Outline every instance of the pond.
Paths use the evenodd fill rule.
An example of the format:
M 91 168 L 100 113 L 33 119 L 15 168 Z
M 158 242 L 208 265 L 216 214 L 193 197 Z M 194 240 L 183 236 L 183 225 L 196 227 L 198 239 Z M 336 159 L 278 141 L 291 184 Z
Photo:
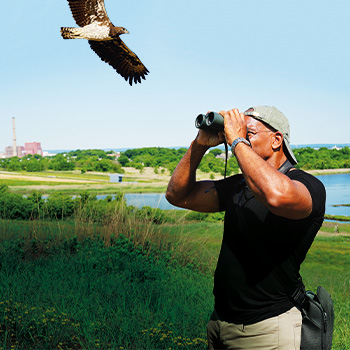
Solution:
M 327 195 L 326 204 L 326 214 L 335 215 L 350 216 L 350 206 L 333 206 L 338 205 L 350 204 L 350 174 L 333 174 L 329 175 L 316 176 L 325 186 Z M 181 209 L 168 203 L 164 193 L 154 193 L 134 194 L 130 193 L 125 195 L 126 200 L 128 205 L 132 205 L 137 207 L 148 206 L 161 209 Z M 100 195 L 96 197 L 101 200 L 106 197 L 106 195 Z
M 326 214 L 333 215 L 350 216 L 350 206 L 341 206 L 345 204 L 350 204 L 350 174 L 331 174 L 333 175 L 328 175 L 316 176 L 324 185 L 326 189 Z M 336 205 L 342 205 L 340 206 L 334 206 Z

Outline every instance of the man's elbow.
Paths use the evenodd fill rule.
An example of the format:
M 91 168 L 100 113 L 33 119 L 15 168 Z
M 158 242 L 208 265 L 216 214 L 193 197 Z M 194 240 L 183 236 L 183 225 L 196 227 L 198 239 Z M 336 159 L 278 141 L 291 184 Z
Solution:
M 165 197 L 167 201 L 171 204 L 173 204 L 174 198 L 173 194 L 168 188 L 165 194 Z
M 289 196 L 284 192 L 280 192 L 276 191 L 273 196 L 272 194 L 267 201 L 267 204 L 270 210 L 273 214 L 291 219 L 303 219 L 309 216 L 312 210 L 312 200 L 310 205 L 308 201 L 299 200 L 301 201 L 296 201 L 296 196 Z
M 171 204 L 175 206 L 178 206 L 179 201 L 178 196 L 177 196 L 175 191 L 172 189 L 168 187 L 166 192 L 165 195 L 166 200 Z

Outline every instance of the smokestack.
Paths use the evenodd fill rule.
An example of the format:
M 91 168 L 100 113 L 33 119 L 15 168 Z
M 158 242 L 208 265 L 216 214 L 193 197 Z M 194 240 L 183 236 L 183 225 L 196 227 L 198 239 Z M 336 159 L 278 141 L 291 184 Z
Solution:
M 13 156 L 17 156 L 16 138 L 15 125 L 15 119 L 16 118 L 12 117 L 13 129 Z

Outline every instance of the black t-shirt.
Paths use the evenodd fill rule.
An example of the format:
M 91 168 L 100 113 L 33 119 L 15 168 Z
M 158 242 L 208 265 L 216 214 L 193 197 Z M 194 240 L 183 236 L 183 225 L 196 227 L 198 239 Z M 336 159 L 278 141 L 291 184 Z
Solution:
M 286 173 L 289 178 L 303 183 L 309 191 L 312 198 L 312 211 L 308 218 L 300 220 L 293 220 L 274 215 L 261 203 L 254 197 L 246 185 L 242 175 L 237 175 L 215 182 L 221 211 L 225 211 L 224 234 L 220 253 L 214 278 L 215 309 L 221 318 L 237 324 L 252 324 L 285 312 L 291 308 L 293 304 L 280 280 L 277 267 L 281 266 L 290 280 L 290 285 L 296 289 L 299 276 L 300 263 L 305 259 L 306 254 L 323 222 L 324 217 L 326 196 L 324 186 L 317 178 L 298 169 L 293 169 Z

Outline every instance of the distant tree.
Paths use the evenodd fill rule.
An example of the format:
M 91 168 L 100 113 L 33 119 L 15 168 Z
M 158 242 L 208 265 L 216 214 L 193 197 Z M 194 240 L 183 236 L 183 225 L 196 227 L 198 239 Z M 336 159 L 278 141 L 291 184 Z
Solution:
M 167 168 L 169 172 L 170 175 L 172 175 L 178 163 L 179 162 L 170 162 L 167 166 Z
M 121 154 L 119 158 L 118 157 L 118 161 L 121 165 L 122 166 L 124 167 L 129 165 L 130 163 L 129 158 L 125 155 L 127 154 Z
M 74 170 L 75 166 L 73 162 L 68 160 L 68 159 L 61 154 L 57 154 L 51 161 L 50 163 L 50 167 L 54 170 L 57 171 L 61 171 Z
M 7 166 L 7 170 L 12 171 L 18 171 L 22 170 L 21 162 L 20 161 L 18 157 L 11 157 L 13 158 L 9 159 Z
M 95 165 L 95 171 L 106 172 L 110 171 L 112 164 L 110 160 L 106 159 L 101 159 L 101 160 L 96 162 Z
M 208 152 L 214 154 L 215 157 L 223 153 L 223 151 L 217 148 L 211 150 Z
M 39 160 L 34 158 L 34 159 L 28 162 L 26 166 L 26 171 L 31 172 L 39 172 L 44 170 L 44 166 L 43 162 L 39 161 Z
M 122 174 L 126 172 L 125 171 L 120 164 L 119 164 L 112 162 L 112 164 L 110 170 L 111 172 L 118 173 Z

